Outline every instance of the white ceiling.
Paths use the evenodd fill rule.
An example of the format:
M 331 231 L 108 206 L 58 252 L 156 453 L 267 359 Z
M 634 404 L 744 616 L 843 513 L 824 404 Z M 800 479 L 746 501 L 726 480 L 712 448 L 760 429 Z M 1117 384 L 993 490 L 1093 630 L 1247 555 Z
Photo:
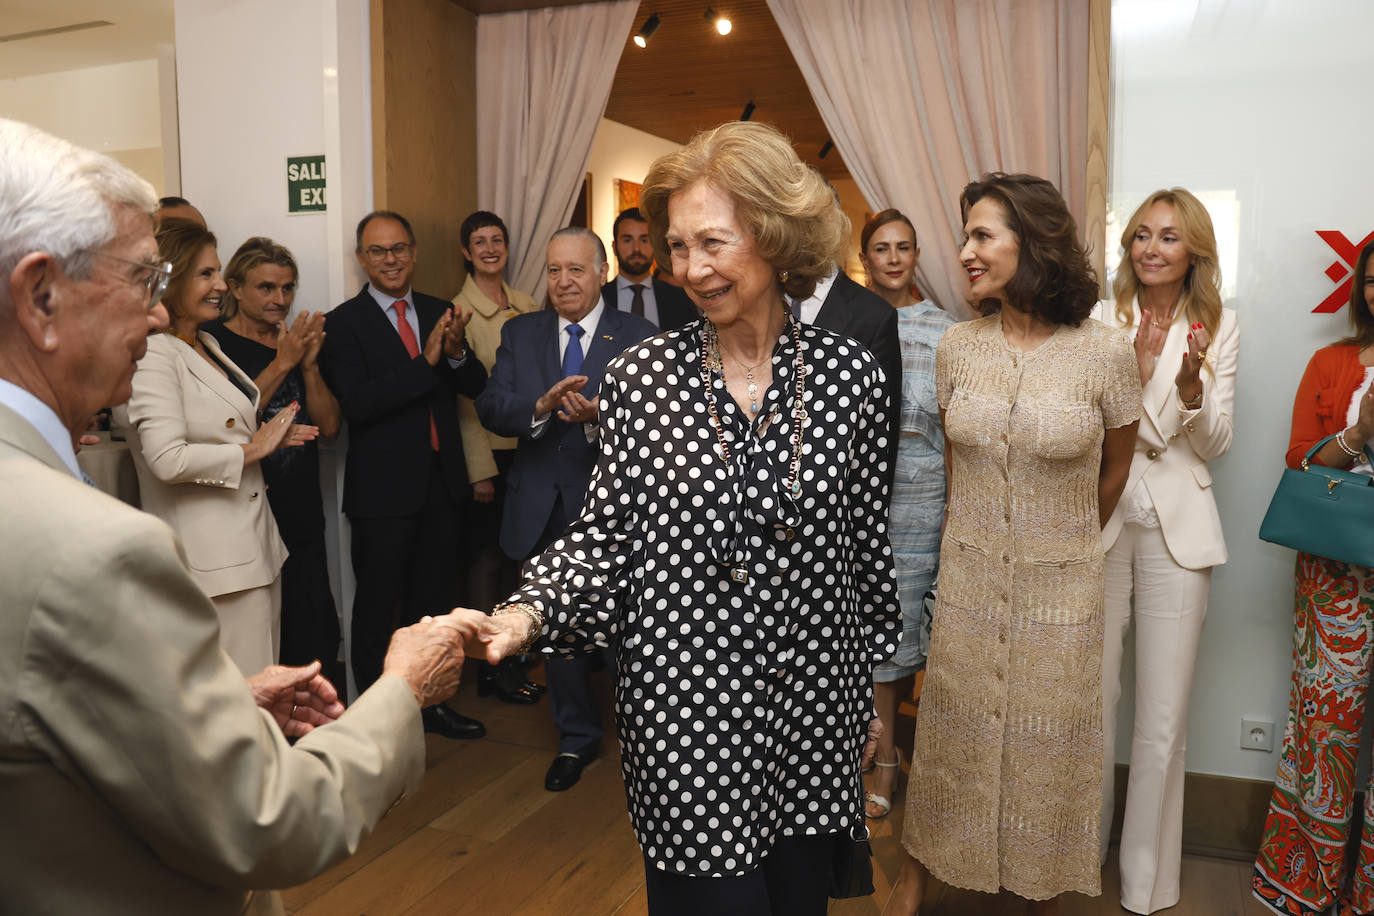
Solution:
M 0 0 L 0 39 L 7 36 L 101 20 L 109 21 L 112 25 L 59 34 L 26 38 L 14 41 L 0 41 L 0 80 L 157 57 L 157 44 L 174 42 L 173 15 L 174 0 Z

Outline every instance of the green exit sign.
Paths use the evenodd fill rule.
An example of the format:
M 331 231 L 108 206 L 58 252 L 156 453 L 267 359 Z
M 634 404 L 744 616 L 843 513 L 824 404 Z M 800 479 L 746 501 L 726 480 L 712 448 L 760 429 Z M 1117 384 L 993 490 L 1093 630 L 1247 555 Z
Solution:
M 326 186 L 325 173 L 325 155 L 287 157 L 288 213 L 321 212 L 326 210 L 325 191 Z

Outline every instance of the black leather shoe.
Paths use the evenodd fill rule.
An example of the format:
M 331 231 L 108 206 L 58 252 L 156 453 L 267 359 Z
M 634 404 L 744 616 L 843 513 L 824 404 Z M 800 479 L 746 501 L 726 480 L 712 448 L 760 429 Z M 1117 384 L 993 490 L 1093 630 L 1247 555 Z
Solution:
M 425 732 L 435 733 L 450 739 L 481 739 L 486 733 L 486 729 L 481 722 L 459 714 L 443 704 L 439 704 L 422 710 L 422 719 Z
M 537 696 L 542 696 L 546 694 L 548 689 L 546 685 L 526 680 L 523 683 L 522 687 Z
M 477 688 L 478 697 L 484 697 L 494 694 L 501 702 L 517 705 L 532 705 L 538 702 L 540 694 L 530 689 L 526 683 L 509 690 L 500 683 L 500 676 L 489 678 L 479 677 Z
M 545 786 L 548 791 L 558 792 L 566 790 L 576 784 L 584 768 L 596 758 L 596 752 L 592 751 L 582 755 L 572 754 L 560 754 L 555 758 L 546 775 Z

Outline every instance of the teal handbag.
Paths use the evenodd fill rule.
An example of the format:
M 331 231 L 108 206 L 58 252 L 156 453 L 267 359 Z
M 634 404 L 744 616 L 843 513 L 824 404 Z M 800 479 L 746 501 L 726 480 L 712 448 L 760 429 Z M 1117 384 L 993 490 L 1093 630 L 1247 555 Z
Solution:
M 1332 435 L 1320 440 L 1305 454 L 1300 471 L 1286 467 L 1260 527 L 1259 537 L 1264 540 L 1318 556 L 1374 569 L 1374 477 L 1310 463 L 1316 452 L 1336 435 Z M 1374 456 L 1366 446 L 1365 453 L 1374 464 Z

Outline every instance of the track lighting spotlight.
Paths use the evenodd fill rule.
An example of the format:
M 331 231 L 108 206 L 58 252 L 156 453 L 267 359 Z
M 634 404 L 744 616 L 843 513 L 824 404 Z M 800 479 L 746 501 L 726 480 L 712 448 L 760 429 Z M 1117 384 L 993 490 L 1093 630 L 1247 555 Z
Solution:
M 820 149 L 818 158 L 823 159 L 833 150 L 834 146 L 833 142 L 829 138 Z
M 730 34 L 733 26 L 732 22 L 727 16 L 720 14 L 708 7 L 705 14 L 705 18 L 713 23 L 719 34 L 723 36 Z
M 749 100 L 746 104 L 740 117 L 739 120 L 744 121 L 749 121 L 754 113 L 756 107 L 752 100 Z
M 659 16 L 655 13 L 648 18 L 640 29 L 633 37 L 634 44 L 641 48 L 646 48 L 648 41 L 658 29 L 661 23 Z

